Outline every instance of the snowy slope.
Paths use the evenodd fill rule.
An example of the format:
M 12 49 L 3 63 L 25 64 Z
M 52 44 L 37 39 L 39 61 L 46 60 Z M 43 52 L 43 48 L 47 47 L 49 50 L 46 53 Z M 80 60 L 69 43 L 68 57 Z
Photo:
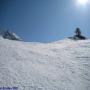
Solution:
M 0 38 L 0 87 L 18 87 L 18 90 L 90 90 L 90 40 L 80 41 L 75 41 L 67 39 L 51 43 L 46 44 L 40 43 L 25 42 L 8 40 L 6 39 Z

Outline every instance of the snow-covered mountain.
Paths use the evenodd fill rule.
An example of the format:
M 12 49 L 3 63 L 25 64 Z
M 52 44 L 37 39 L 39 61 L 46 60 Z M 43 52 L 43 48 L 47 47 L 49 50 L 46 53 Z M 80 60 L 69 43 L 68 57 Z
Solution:
M 4 39 L 15 40 L 20 41 L 21 40 L 19 36 L 18 36 L 14 33 L 7 30 L 5 31 L 0 31 L 0 37 L 3 37 Z
M 0 87 L 18 87 L 18 90 L 90 90 L 90 40 L 81 40 L 75 41 L 67 39 L 51 43 L 44 44 L 42 43 L 36 43 L 28 42 L 16 41 L 0 38 Z

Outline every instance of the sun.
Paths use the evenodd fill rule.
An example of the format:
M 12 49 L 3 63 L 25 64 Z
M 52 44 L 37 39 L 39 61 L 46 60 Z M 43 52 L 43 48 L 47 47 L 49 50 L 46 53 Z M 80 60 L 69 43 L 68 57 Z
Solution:
M 78 3 L 81 5 L 87 5 L 88 4 L 88 0 L 78 0 Z

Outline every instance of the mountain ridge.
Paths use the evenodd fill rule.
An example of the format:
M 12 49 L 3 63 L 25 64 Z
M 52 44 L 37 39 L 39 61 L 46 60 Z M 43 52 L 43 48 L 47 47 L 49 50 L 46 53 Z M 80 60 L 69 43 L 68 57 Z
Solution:
M 0 31 L 0 36 L 5 39 L 14 40 L 20 41 L 21 40 L 19 36 L 18 36 L 14 33 L 7 30 L 3 31 Z

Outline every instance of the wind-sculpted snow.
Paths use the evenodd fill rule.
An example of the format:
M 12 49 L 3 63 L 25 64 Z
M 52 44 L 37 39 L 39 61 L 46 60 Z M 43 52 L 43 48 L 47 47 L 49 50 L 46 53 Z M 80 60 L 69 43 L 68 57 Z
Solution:
M 90 40 L 85 40 L 75 41 L 67 39 L 51 43 L 44 44 L 42 43 L 36 43 L 24 42 L 8 40 L 3 40 L 5 39 L 0 38 L 0 87 L 18 87 L 18 90 L 90 90 Z

